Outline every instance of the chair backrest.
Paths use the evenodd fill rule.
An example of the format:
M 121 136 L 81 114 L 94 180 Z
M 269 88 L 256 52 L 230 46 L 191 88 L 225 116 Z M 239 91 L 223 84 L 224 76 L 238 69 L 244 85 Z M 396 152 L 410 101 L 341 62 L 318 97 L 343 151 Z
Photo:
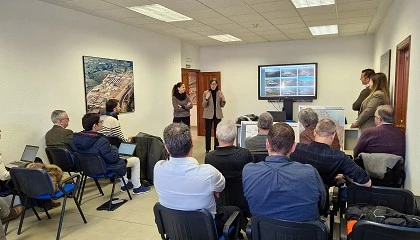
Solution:
M 403 240 L 411 240 L 420 239 L 420 228 L 412 228 L 396 226 L 389 225 L 378 223 L 361 220 L 356 223 L 351 234 L 351 239 L 354 240 L 396 240 L 394 239 Z
M 400 188 L 383 187 L 375 186 L 369 188 L 352 185 L 347 188 L 348 194 L 347 198 L 347 202 L 348 206 L 359 203 L 364 203 L 376 206 L 383 206 L 388 207 L 397 211 L 401 213 L 407 214 L 414 215 L 416 210 L 415 202 L 415 198 L 412 192 L 408 190 Z
M 252 240 L 272 240 L 295 239 L 303 239 L 324 240 L 328 240 L 328 231 L 326 226 L 324 222 L 319 221 L 303 222 L 295 222 L 279 220 L 268 218 L 264 216 L 257 216 L 251 218 Z
M 19 194 L 19 195 L 23 195 L 28 197 L 32 197 L 37 196 L 44 194 L 48 194 L 52 195 L 54 192 L 53 184 L 49 175 L 46 171 L 42 169 L 32 168 L 11 168 L 10 171 L 11 178 L 15 187 Z
M 100 174 L 104 174 L 108 173 L 106 168 L 105 163 L 100 156 L 93 154 L 88 154 L 75 152 L 74 155 L 76 162 L 77 168 L 85 175 L 90 176 L 94 176 Z
M 216 198 L 216 202 L 224 206 L 236 206 L 240 208 L 243 212 L 249 211 L 249 206 L 243 192 L 243 187 L 242 180 L 243 179 L 240 178 L 236 179 L 226 179 L 226 182 L 224 190 L 221 193 L 219 198 Z
M 107 138 L 110 143 L 110 145 L 117 146 L 115 147 L 119 148 L 122 141 L 120 138 L 116 137 L 107 136 L 106 138 Z
M 265 159 L 268 155 L 268 152 L 252 152 L 251 150 L 251 152 L 253 156 L 253 162 L 255 163 L 263 161 L 265 161 Z
M 64 171 L 68 172 L 77 171 L 76 166 L 73 157 L 71 153 L 68 149 L 61 147 L 46 147 L 46 152 L 49 159 L 51 163 L 56 165 L 62 169 Z
M 156 222 L 158 230 L 161 235 L 162 239 L 170 238 L 172 240 L 194 240 L 199 239 L 214 240 L 218 239 L 215 225 L 214 220 L 211 214 L 207 210 L 203 209 L 195 211 L 183 211 L 170 209 L 163 206 L 159 203 L 156 203 L 154 207 L 155 222 Z
M 372 178 L 371 176 L 372 184 L 372 185 L 376 186 L 380 186 L 393 187 L 399 188 L 404 185 L 405 180 L 404 161 L 400 160 L 392 169 L 386 172 L 383 179 Z

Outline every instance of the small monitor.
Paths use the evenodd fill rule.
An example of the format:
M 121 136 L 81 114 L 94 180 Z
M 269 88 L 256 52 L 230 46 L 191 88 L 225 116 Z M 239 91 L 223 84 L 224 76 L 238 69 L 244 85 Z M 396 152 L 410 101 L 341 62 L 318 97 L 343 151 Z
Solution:
M 272 115 L 274 123 L 275 122 L 285 122 L 286 120 L 286 112 L 284 111 L 266 111 Z

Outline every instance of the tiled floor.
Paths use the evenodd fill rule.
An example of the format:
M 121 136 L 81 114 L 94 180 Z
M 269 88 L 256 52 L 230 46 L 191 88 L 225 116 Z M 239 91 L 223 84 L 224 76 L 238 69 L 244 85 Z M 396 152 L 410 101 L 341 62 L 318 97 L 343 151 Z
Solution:
M 114 211 L 96 211 L 97 207 L 108 200 L 111 190 L 111 186 L 107 180 L 100 183 L 104 190 L 105 196 L 101 196 L 92 181 L 86 187 L 83 202 L 81 206 L 87 220 L 87 224 L 84 224 L 73 201 L 70 199 L 67 205 L 61 235 L 61 239 L 85 240 L 86 239 L 117 240 L 121 239 L 128 240 L 132 239 L 141 240 L 154 240 L 161 239 L 154 221 L 153 206 L 157 201 L 157 195 L 153 188 L 150 193 L 139 195 L 134 195 L 133 200 L 129 201 Z M 21 239 L 55 239 L 61 210 L 62 207 L 48 211 L 53 219 L 48 219 L 43 212 L 40 213 L 41 221 L 37 220 L 29 209 L 27 212 L 29 216 L 25 217 L 21 235 L 17 235 L 19 221 L 17 220 L 10 222 L 7 238 L 8 240 Z M 199 162 L 203 162 L 205 154 L 204 137 L 198 137 L 194 128 L 193 130 L 193 145 L 194 143 L 193 155 Z M 119 192 L 119 186 L 116 186 L 115 197 L 128 199 L 128 194 Z

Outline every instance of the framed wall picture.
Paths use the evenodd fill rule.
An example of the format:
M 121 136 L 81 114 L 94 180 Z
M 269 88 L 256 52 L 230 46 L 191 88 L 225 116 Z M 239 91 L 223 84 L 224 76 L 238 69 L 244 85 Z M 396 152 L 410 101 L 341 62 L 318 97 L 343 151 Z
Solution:
M 390 86 L 390 73 L 391 55 L 391 49 L 390 49 L 381 56 L 380 61 L 380 72 L 386 74 L 388 81 L 388 86 Z
M 133 61 L 111 59 L 87 56 L 83 56 L 84 77 L 85 91 L 86 112 L 102 112 L 105 107 L 105 103 L 110 99 L 117 99 L 120 103 L 122 113 L 127 112 L 134 112 L 135 108 L 134 103 L 134 86 L 133 65 Z

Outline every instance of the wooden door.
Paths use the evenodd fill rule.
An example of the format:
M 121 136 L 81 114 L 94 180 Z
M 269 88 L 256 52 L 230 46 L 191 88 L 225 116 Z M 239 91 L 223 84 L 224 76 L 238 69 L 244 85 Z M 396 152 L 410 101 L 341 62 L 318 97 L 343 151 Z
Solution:
M 200 71 L 201 70 L 193 69 L 187 69 L 183 68 L 181 69 L 182 73 L 182 82 L 185 86 L 186 90 L 186 92 L 190 98 L 194 106 L 195 105 L 197 104 L 197 86 L 198 74 Z
M 221 90 L 221 73 L 219 72 L 201 72 L 198 74 L 197 91 L 197 122 L 198 136 L 205 136 L 205 122 L 202 116 L 203 116 L 203 108 L 202 104 L 203 96 L 204 91 L 209 89 L 210 83 L 210 81 L 214 79 L 217 80 L 218 84 L 219 90 Z M 213 131 L 212 129 L 212 133 L 213 135 Z
M 405 133 L 406 129 L 406 116 L 407 110 L 408 92 L 409 74 L 410 56 L 411 40 L 411 36 L 410 36 L 397 45 L 396 54 L 396 73 L 395 84 L 394 101 L 395 121 L 395 125 L 399 128 Z

